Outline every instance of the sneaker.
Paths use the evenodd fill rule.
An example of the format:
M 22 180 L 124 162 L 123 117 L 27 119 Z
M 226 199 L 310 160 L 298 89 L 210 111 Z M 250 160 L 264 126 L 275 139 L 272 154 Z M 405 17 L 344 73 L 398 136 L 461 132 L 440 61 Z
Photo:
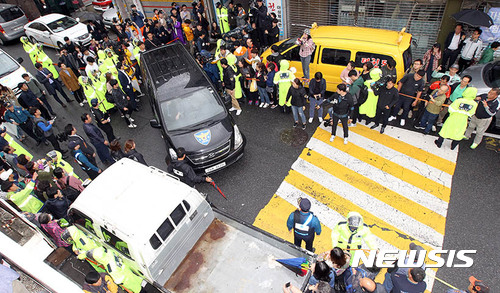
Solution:
M 259 106 L 261 108 L 266 104 L 264 103 L 260 103 Z
M 402 114 L 404 110 L 405 109 L 401 108 L 398 113 L 399 116 L 402 115 Z
M 279 106 L 274 104 L 271 106 L 271 109 L 274 109 Z
M 84 107 L 84 106 L 83 102 L 82 102 L 78 104 L 82 107 Z
M 132 123 L 127 126 L 130 128 L 135 128 L 138 126 Z
M 318 119 L 321 124 L 323 122 L 323 118 L 321 117 L 318 118 Z
M 401 119 L 400 124 L 400 126 L 404 126 L 405 124 L 405 119 Z
M 388 119 L 389 123 L 390 122 L 396 119 L 396 117 L 394 116 L 390 116 Z
M 374 129 L 378 127 L 380 125 L 376 124 L 372 126 L 371 125 L 370 129 Z
M 231 112 L 232 111 L 238 110 L 236 108 L 232 107 L 228 110 Z
M 313 117 L 309 118 L 308 122 L 311 123 L 313 122 Z
M 241 114 L 242 110 L 241 109 L 236 111 L 236 115 L 239 116 Z
M 131 117 L 127 118 L 132 122 L 136 122 L 134 121 L 136 120 Z
M 383 134 L 385 130 L 385 128 L 383 125 L 380 130 L 380 134 Z
M 438 127 L 442 127 L 443 125 L 443 123 L 442 122 L 438 122 L 437 125 Z
M 268 108 L 269 106 L 268 102 L 267 104 L 266 102 L 263 106 L 263 108 Z
M 293 128 L 296 128 L 298 124 L 296 121 L 293 126 Z
M 302 125 L 302 129 L 305 130 L 306 128 L 306 123 L 303 123 Z
M 253 103 L 253 101 L 250 101 L 249 100 L 248 105 L 252 105 Z
M 419 129 L 425 129 L 425 127 L 423 127 L 417 124 L 418 125 L 414 125 L 414 128 Z
M 469 147 L 472 149 L 476 149 L 478 145 L 479 144 L 474 143 Z
M 442 144 L 439 144 L 438 140 L 435 140 L 434 142 L 438 148 L 441 148 Z
M 432 131 L 435 131 L 433 132 L 437 131 L 437 129 L 435 125 L 432 126 Z
M 344 144 L 345 146 L 348 142 L 348 138 L 346 136 L 344 139 Z
M 411 119 L 413 117 L 413 113 L 411 110 L 408 114 L 408 118 Z
M 335 137 L 335 135 L 331 135 L 330 140 L 330 142 L 333 142 Z

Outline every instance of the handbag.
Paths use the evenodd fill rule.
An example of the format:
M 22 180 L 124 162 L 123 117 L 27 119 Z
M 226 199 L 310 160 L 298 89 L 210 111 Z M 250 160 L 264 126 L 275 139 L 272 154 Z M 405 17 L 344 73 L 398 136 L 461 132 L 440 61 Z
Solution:
M 257 90 L 257 81 L 254 79 L 253 79 L 250 84 L 249 90 L 251 91 L 249 92 L 256 92 Z

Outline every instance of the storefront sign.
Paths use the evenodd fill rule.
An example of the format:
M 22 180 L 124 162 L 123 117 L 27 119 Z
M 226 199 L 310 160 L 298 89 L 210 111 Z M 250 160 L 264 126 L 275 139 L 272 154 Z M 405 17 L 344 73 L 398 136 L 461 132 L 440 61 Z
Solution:
M 283 21 L 284 16 L 283 15 L 282 0 L 267 0 L 266 4 L 268 9 L 268 13 L 275 13 L 279 22 L 278 25 L 280 29 L 280 39 L 284 36 Z

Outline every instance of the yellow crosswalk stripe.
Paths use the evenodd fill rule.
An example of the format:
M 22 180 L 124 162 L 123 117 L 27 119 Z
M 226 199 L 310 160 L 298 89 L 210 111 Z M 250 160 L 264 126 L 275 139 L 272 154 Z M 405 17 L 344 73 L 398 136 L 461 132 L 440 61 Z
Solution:
M 400 195 L 393 191 L 370 179 L 361 175 L 354 171 L 312 150 L 305 149 L 299 157 L 326 171 L 332 175 L 350 184 L 360 190 L 406 214 L 407 215 L 443 234 L 445 230 L 445 218 L 431 210 L 420 205 Z M 333 144 L 343 144 L 338 140 Z
M 316 199 L 342 215 L 346 215 L 351 211 L 357 211 L 363 216 L 364 222 L 374 227 L 370 228 L 373 233 L 380 238 L 385 241 L 400 249 L 407 249 L 410 243 L 414 242 L 427 250 L 433 249 L 432 247 L 409 236 L 397 228 L 389 224 L 342 197 L 331 190 L 326 188 L 301 174 L 291 169 L 286 179 L 284 180 L 305 193 Z
M 380 156 L 364 149 L 352 143 L 345 145 L 337 142 L 339 141 L 329 142 L 330 134 L 328 131 L 319 128 L 314 134 L 313 137 L 331 145 L 336 148 L 356 158 L 400 179 L 417 187 L 449 203 L 451 189 L 419 174 L 407 169 Z
M 405 142 L 391 137 L 387 135 L 380 134 L 378 131 L 370 129 L 369 128 L 358 123 L 358 126 L 349 128 L 349 131 L 351 131 L 374 141 L 378 143 L 402 153 L 427 164 L 433 167 L 449 174 L 453 176 L 456 165 L 455 163 L 421 149 Z

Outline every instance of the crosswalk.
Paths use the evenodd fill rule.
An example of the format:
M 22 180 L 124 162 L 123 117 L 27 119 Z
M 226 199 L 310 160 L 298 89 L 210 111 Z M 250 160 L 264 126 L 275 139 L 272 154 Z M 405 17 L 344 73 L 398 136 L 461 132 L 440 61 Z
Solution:
M 450 199 L 452 179 L 455 168 L 458 150 L 451 150 L 449 145 L 445 144 L 442 148 L 437 148 L 434 143 L 435 137 L 389 126 L 383 134 L 359 124 L 349 129 L 349 143 L 344 146 L 342 128 L 338 126 L 336 140 L 329 142 L 331 127 L 319 126 L 270 201 L 260 212 L 255 220 L 254 225 L 293 243 L 293 234 L 287 231 L 286 220 L 289 214 L 296 209 L 298 197 L 308 198 L 312 205 L 311 209 L 322 223 L 322 234 L 316 237 L 314 244 L 317 254 L 332 248 L 331 231 L 339 221 L 343 221 L 348 212 L 355 211 L 359 212 L 376 237 L 380 249 L 407 249 L 412 241 L 428 250 L 441 248 L 443 243 L 448 205 Z M 431 292 L 435 271 L 427 269 L 428 292 Z

